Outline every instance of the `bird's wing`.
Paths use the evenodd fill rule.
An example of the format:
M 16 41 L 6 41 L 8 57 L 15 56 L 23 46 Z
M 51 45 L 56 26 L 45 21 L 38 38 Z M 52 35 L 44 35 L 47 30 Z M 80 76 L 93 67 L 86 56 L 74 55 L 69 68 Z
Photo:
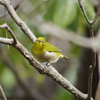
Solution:
M 62 51 L 60 49 L 55 46 L 54 46 L 51 44 L 47 42 L 45 44 L 45 49 L 50 52 L 57 52 Z

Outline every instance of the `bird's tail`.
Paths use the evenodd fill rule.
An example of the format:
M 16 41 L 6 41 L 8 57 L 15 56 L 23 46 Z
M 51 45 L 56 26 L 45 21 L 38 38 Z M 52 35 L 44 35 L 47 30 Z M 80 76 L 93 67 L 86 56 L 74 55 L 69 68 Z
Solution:
M 70 60 L 70 58 L 66 56 L 61 54 L 60 57 L 60 58 L 64 58 Z
M 70 58 L 66 56 L 63 56 L 63 58 L 70 60 Z

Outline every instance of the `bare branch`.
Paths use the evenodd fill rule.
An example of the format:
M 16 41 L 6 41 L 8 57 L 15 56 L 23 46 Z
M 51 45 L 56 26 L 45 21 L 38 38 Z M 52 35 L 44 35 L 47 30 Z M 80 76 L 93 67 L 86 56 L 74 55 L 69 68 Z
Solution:
M 89 24 L 91 23 L 88 18 L 84 8 L 82 4 L 82 0 L 78 0 L 80 7 L 83 13 L 85 18 Z
M 93 20 L 94 21 L 89 21 L 88 17 L 82 4 L 82 0 L 78 0 L 80 7 L 83 13 L 85 18 L 89 25 L 93 25 L 97 19 L 100 14 L 100 4 L 98 10 Z
M 13 36 L 15 35 L 12 35 L 13 38 L 14 39 L 10 39 L 2 38 L 0 36 L 0 43 L 8 44 L 13 46 L 15 48 L 28 60 L 30 64 L 36 68 L 41 74 L 45 74 L 50 77 L 57 82 L 63 87 L 70 92 L 75 96 L 78 98 L 85 100 L 86 100 L 88 96 L 86 95 L 88 94 L 84 94 L 77 89 L 66 79 L 60 74 L 59 74 L 56 69 L 51 66 L 47 67 L 48 66 L 44 66 L 36 60 L 34 58 L 30 52 Z M 33 43 L 36 39 L 36 38 L 27 26 L 18 16 L 14 10 L 10 2 L 8 1 L 10 0 L 0 0 L 0 3 L 5 6 L 11 16 L 16 23 L 30 39 Z M 61 34 L 61 35 L 57 34 L 56 36 L 58 36 L 58 37 L 62 35 L 63 37 L 64 40 L 66 40 L 66 39 L 71 41 L 81 46 L 87 47 L 88 48 L 92 48 L 92 49 L 96 47 L 97 45 L 93 39 L 83 38 L 85 37 L 78 36 L 71 34 L 69 35 L 68 33 L 67 36 L 65 31 L 63 31 L 63 35 Z M 92 24 L 92 21 L 89 21 L 89 20 L 84 9 L 84 6 L 83 8 L 81 1 L 83 0 L 79 0 L 79 3 L 84 15 L 86 19 L 89 24 Z M 94 100 L 90 97 L 91 96 L 91 92 L 90 90 L 90 96 L 89 96 L 90 100 Z M 49 32 L 54 28 L 52 27 L 49 28 Z M 8 30 L 11 34 L 13 33 L 8 29 Z M 16 41 L 16 45 L 12 42 Z M 61 32 L 61 30 L 58 28 L 59 29 L 58 32 L 60 31 Z M 100 51 L 100 46 L 99 49 Z M 51 28 L 51 30 L 50 29 Z
M 13 42 L 13 39 L 9 39 L 1 37 L 0 38 L 0 43 L 6 44 L 10 45 L 13 44 L 14 40 Z
M 73 94 L 78 98 L 82 98 L 84 100 L 86 97 L 87 99 L 87 95 L 85 94 L 84 94 L 78 90 L 72 85 L 71 85 L 69 81 L 67 80 L 61 75 L 56 71 L 58 70 L 56 70 L 51 66 L 48 67 L 46 66 L 41 65 L 38 61 L 35 60 L 31 53 L 29 53 L 27 49 L 17 40 L 13 34 L 13 33 L 11 30 L 9 31 L 13 38 L 14 39 L 8 39 L 0 37 L 0 43 L 8 44 L 11 45 L 20 51 L 21 54 L 28 60 L 30 64 L 36 68 L 40 73 L 48 75 L 50 77 L 57 82 L 66 89 Z M 5 28 L 6 25 L 4 24 L 5 25 L 1 25 L 1 28 Z M 16 44 L 12 43 L 15 41 L 13 40 L 16 40 Z
M 96 51 L 95 46 L 92 50 L 92 65 L 93 69 L 92 67 L 93 70 L 96 66 Z M 90 34 L 93 39 L 93 43 L 94 41 L 94 33 L 92 25 L 90 23 Z
M 96 14 L 92 22 L 93 25 L 96 21 L 98 17 L 99 15 L 100 17 L 100 3 Z
M 58 83 L 64 88 L 70 92 L 76 97 L 81 99 L 84 100 L 87 98 L 87 94 L 84 94 L 77 89 L 66 79 L 60 74 L 58 73 L 56 69 L 51 66 L 47 67 L 48 66 L 44 66 L 36 60 L 28 50 L 27 50 L 18 40 L 16 45 L 14 44 L 13 43 L 13 39 L 10 39 L 0 38 L 0 43 L 9 44 L 13 46 L 15 48 L 28 60 L 30 64 L 36 68 L 40 73 L 45 74 L 50 77 L 55 81 Z M 93 100 L 92 97 L 91 100 Z M 8 42 L 5 42 L 6 41 Z
M 2 25 L 0 25 L 0 28 L 4 28 L 7 29 L 7 30 L 11 35 L 14 40 L 14 43 L 17 44 L 17 40 L 14 34 L 8 25 L 6 23 Z
M 90 48 L 94 50 L 94 47 L 97 52 L 99 52 L 100 50 L 100 31 L 99 31 L 97 36 L 93 39 L 94 38 L 89 38 L 78 35 L 77 35 L 74 33 L 70 31 L 63 29 L 62 29 L 59 27 L 51 23 L 43 23 L 38 26 L 38 27 L 40 31 L 44 34 L 52 34 L 50 35 L 54 36 L 58 38 L 66 41 L 67 40 L 75 44 L 83 47 Z
M 12 5 L 15 10 L 17 10 L 18 9 L 20 4 L 21 4 L 22 0 L 11 0 Z M 8 15 L 9 13 L 5 11 L 4 13 L 0 14 L 0 18 L 2 18 Z
M 0 3 L 5 6 L 8 12 L 13 19 L 16 23 L 22 30 L 29 38 L 33 43 L 36 39 L 36 38 L 32 32 L 28 27 L 19 17 L 16 13 L 9 0 L 0 0 Z
M 92 85 L 93 73 L 93 69 L 94 69 L 91 64 L 89 67 L 88 80 L 88 95 L 87 100 L 91 100 L 92 92 Z
M 92 50 L 92 65 L 90 65 L 89 72 L 88 86 L 88 98 L 86 99 L 91 100 L 92 92 L 92 87 L 93 75 L 93 71 L 96 65 L 96 51 L 95 46 Z M 80 7 L 84 15 L 84 16 L 90 27 L 90 34 L 93 39 L 93 43 L 94 41 L 94 33 L 92 25 L 94 24 L 98 17 L 100 13 L 100 5 L 97 12 L 93 20 L 94 21 L 89 21 L 89 20 L 86 13 L 82 4 L 82 0 L 78 0 Z
M 0 90 L 4 99 L 5 100 L 7 100 L 6 96 L 0 83 Z

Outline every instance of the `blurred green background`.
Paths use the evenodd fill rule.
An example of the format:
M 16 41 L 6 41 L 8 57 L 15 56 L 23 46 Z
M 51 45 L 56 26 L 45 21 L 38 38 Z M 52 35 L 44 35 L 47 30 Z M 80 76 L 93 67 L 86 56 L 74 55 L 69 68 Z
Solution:
M 63 60 L 65 59 L 60 59 L 57 63 L 52 65 L 59 71 L 59 72 L 75 86 L 76 86 L 78 73 L 77 75 L 77 73 L 80 66 L 80 60 L 82 53 L 83 48 L 80 47 L 70 42 L 61 40 L 56 38 L 51 35 L 46 35 L 41 33 L 38 28 L 39 23 L 47 22 L 51 22 L 56 25 L 62 28 L 62 29 L 66 29 L 72 31 L 77 35 L 77 34 L 85 36 L 88 36 L 89 32 L 89 30 L 88 32 L 89 26 L 86 21 L 83 15 L 77 2 L 78 1 L 72 0 L 22 0 L 21 2 L 15 3 L 16 0 L 13 0 L 13 4 L 17 5 L 17 9 L 16 11 L 18 15 L 28 26 L 34 34 L 37 37 L 41 36 L 45 38 L 47 41 L 57 46 L 61 49 L 62 49 L 62 53 L 63 53 L 68 56 L 71 60 L 69 61 Z M 73 95 L 68 92 L 68 91 L 64 89 L 50 78 L 44 75 L 39 74 L 36 69 L 29 65 L 28 61 L 14 48 L 13 47 L 2 44 L 0 44 L 0 84 L 1 84 L 8 99 L 9 100 L 71 100 L 73 99 Z M 19 41 L 31 52 L 32 43 L 29 39 L 21 30 L 9 15 L 7 15 L 0 19 L 0 24 L 2 24 L 6 22 L 10 27 Z M 88 1 L 84 0 L 83 4 L 84 4 L 85 9 L 89 19 L 93 19 L 95 13 L 93 5 Z M 7 31 L 3 29 L 0 29 L 0 37 L 4 37 L 11 38 L 11 37 Z M 0 5 L 1 10 L 0 11 L 1 15 L 6 13 L 7 12 L 4 7 Z M 94 26 L 95 31 L 97 28 L 98 24 L 97 22 Z M 84 54 L 85 57 L 89 55 L 85 54 Z M 87 57 L 82 60 L 87 59 L 87 62 L 88 61 Z M 2 98 L 1 94 L 0 98 Z

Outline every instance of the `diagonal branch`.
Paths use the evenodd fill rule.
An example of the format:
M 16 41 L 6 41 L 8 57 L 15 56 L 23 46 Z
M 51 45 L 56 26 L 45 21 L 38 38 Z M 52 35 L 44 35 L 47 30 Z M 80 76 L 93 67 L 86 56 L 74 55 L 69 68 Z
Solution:
M 61 85 L 61 86 L 70 92 L 76 97 L 81 99 L 84 100 L 87 98 L 87 94 L 84 94 L 77 89 L 66 79 L 60 74 L 59 74 L 57 70 L 51 66 L 47 67 L 48 66 L 44 66 L 36 60 L 28 50 L 17 40 L 17 44 L 16 45 L 14 44 L 13 43 L 14 40 L 13 39 L 9 39 L 3 38 L 0 37 L 0 43 L 8 44 L 11 45 L 19 51 L 29 62 L 32 66 L 38 70 L 41 74 L 45 74 L 50 77 L 55 81 Z M 93 100 L 92 97 L 91 100 Z
M 82 11 L 87 22 L 90 23 L 90 22 L 86 13 L 84 8 L 82 4 L 82 0 L 78 0 L 79 4 L 80 7 Z
M 86 48 L 90 48 L 94 50 L 94 47 L 96 51 L 99 52 L 100 50 L 100 31 L 98 31 L 98 35 L 93 38 L 94 37 L 89 38 L 74 34 L 75 33 L 64 29 L 62 29 L 59 27 L 51 23 L 43 23 L 39 25 L 38 28 L 43 34 L 51 34 L 53 36 L 66 41 L 67 40 L 75 44 Z
M 1 83 L 0 86 L 0 92 L 1 92 L 4 99 L 5 100 L 7 100 L 6 96 L 2 88 Z
M 91 100 L 92 92 L 92 88 L 93 74 L 94 69 L 96 66 L 96 48 L 93 48 L 92 51 L 92 65 L 90 65 L 89 69 L 89 73 L 88 86 L 88 96 L 87 100 Z M 96 21 L 98 17 L 100 14 L 100 4 L 99 7 L 95 16 L 93 20 L 94 21 L 89 21 L 88 17 L 82 4 L 82 0 L 78 0 L 80 7 L 83 13 L 86 20 L 90 27 L 90 35 L 93 39 L 93 43 L 94 41 L 94 36 L 93 25 Z M 100 34 L 100 33 L 99 32 L 99 34 Z
M 92 22 L 92 24 L 94 24 L 99 16 L 100 16 L 100 3 L 96 14 Z
M 87 15 L 83 5 L 82 2 L 82 0 L 78 0 L 79 4 L 80 7 L 83 13 L 85 18 L 89 25 L 93 25 L 96 21 L 100 14 L 100 4 L 98 10 L 93 20 L 94 21 L 90 21 Z
M 14 42 L 14 36 L 13 39 L 9 39 L 3 38 L 0 37 L 0 43 L 8 44 L 13 46 L 15 48 L 28 60 L 30 64 L 36 68 L 41 74 L 45 74 L 50 77 L 55 81 L 58 83 L 67 90 L 72 93 L 72 94 L 78 98 L 85 100 L 87 98 L 87 94 L 84 94 L 77 89 L 66 79 L 60 74 L 59 74 L 56 69 L 51 66 L 47 67 L 48 66 L 44 66 L 34 59 L 34 58 L 30 52 L 17 40 L 16 41 L 16 45 L 12 42 Z M 27 26 L 18 16 L 14 10 L 10 2 L 8 1 L 10 0 L 0 0 L 0 3 L 5 6 L 8 11 L 10 15 L 16 23 L 23 31 L 30 39 L 33 43 L 36 39 L 35 36 L 33 34 Z M 84 13 L 87 21 L 88 21 L 89 24 L 90 21 L 88 19 L 87 15 L 85 14 L 87 13 Z M 91 43 L 91 48 L 94 48 L 92 44 Z M 83 11 L 85 11 L 84 9 L 83 7 Z M 72 39 L 72 37 L 69 38 Z M 93 100 L 92 97 L 91 100 Z M 77 39 L 79 39 L 78 37 Z M 83 45 L 85 45 L 84 43 Z M 78 42 L 77 43 L 78 45 Z
M 12 18 L 21 29 L 29 38 L 33 43 L 36 39 L 36 38 L 32 32 L 25 23 L 26 22 L 22 21 L 16 13 L 9 0 L 0 0 L 0 4 L 4 5 L 6 8 L 8 12 Z
M 9 32 L 13 39 L 15 44 L 17 44 L 17 40 L 14 34 L 8 25 L 6 23 L 2 25 L 0 25 L 0 28 L 4 28 L 7 29 L 8 33 Z

